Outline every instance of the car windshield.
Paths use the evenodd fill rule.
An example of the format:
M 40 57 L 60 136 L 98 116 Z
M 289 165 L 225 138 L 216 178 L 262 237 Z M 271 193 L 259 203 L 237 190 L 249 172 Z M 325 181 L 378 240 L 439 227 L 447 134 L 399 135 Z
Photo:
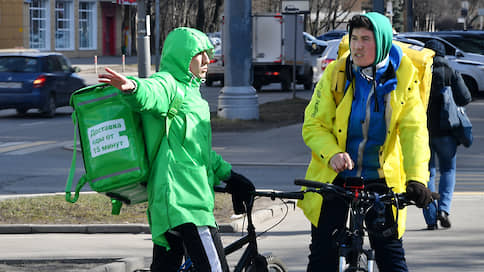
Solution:
M 442 36 L 442 38 L 443 38 L 450 42 L 463 51 L 466 52 L 474 53 L 479 54 L 484 54 L 484 39 L 483 39 L 476 37 L 472 37 L 468 36 L 464 37 L 448 36 Z
M 38 72 L 40 71 L 39 66 L 39 61 L 37 58 L 17 56 L 2 56 L 4 57 L 0 57 L 0 72 Z

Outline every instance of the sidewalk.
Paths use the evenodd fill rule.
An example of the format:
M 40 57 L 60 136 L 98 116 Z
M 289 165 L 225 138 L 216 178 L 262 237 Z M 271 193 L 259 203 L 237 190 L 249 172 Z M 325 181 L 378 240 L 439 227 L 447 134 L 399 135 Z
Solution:
M 481 271 L 484 264 L 484 233 L 482 228 L 484 221 L 480 208 L 484 203 L 484 197 L 483 193 L 469 194 L 456 193 L 451 214 L 452 228 L 433 231 L 424 231 L 425 223 L 420 209 L 413 207 L 408 207 L 407 230 L 403 239 L 410 271 L 441 272 L 452 272 L 459 271 L 476 272 Z M 10 264 L 15 260 L 48 261 L 59 260 L 58 267 L 64 264 L 64 270 L 51 269 L 47 270 L 17 270 L 3 269 L 0 265 L 0 271 L 68 271 L 65 267 L 66 262 L 75 263 L 90 260 L 92 267 L 88 269 L 100 269 L 99 262 L 104 261 L 110 264 L 102 266 L 104 270 L 89 270 L 93 271 L 132 271 L 125 268 L 128 264 L 132 267 L 137 263 L 147 268 L 151 260 L 151 254 L 152 246 L 149 234 L 62 234 L 50 233 L 48 234 L 32 234 L 0 235 L 0 255 L 3 260 L 10 260 Z M 308 246 L 310 242 L 310 231 L 309 224 L 299 209 L 290 210 L 284 222 L 262 236 L 258 241 L 260 252 L 265 253 L 270 252 L 281 259 L 287 266 L 290 271 L 304 272 L 307 262 Z M 281 216 L 276 217 L 256 226 L 258 231 L 262 231 L 280 221 Z M 238 238 L 240 234 L 224 234 L 223 239 L 224 245 Z M 234 264 L 240 254 L 239 251 L 228 257 L 229 263 Z M 70 270 L 74 271 L 87 271 L 85 270 Z

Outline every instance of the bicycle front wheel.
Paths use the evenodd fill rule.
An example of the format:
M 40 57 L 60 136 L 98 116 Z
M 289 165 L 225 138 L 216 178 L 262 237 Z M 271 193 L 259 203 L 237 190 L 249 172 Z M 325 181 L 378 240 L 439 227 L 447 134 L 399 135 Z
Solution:
M 284 263 L 279 259 L 278 258 L 271 255 L 267 256 L 266 257 L 266 258 L 268 265 L 267 267 L 269 272 L 286 272 L 288 271 Z

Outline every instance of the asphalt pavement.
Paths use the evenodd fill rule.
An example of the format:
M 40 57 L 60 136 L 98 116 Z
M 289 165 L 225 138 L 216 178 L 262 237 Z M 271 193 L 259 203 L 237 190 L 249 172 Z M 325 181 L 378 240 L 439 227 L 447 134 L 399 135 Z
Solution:
M 149 267 L 151 260 L 152 243 L 145 226 L 131 226 L 131 230 L 116 225 L 94 226 L 41 226 L 23 225 L 21 226 L 0 226 L 0 255 L 0 271 L 132 271 Z M 455 192 L 451 215 L 452 228 L 433 231 L 422 230 L 426 227 L 421 211 L 413 206 L 408 208 L 407 229 L 404 240 L 408 265 L 411 271 L 441 272 L 470 271 L 483 271 L 484 263 L 484 218 L 481 208 L 484 204 L 484 192 Z M 213 133 L 214 149 L 228 161 L 240 165 L 247 164 L 288 165 L 292 164 L 303 165 L 309 162 L 309 151 L 301 139 L 301 124 L 261 131 Z M 305 271 L 310 240 L 310 225 L 300 210 L 289 205 L 285 218 L 285 206 L 276 204 L 271 210 L 259 212 L 255 226 L 259 232 L 271 226 L 277 225 L 259 238 L 259 250 L 264 253 L 270 252 L 284 261 L 290 271 Z M 241 233 L 223 233 L 223 243 L 227 244 L 238 238 Z M 80 69 L 91 71 L 89 60 L 83 58 L 84 64 L 74 58 L 73 65 L 85 65 Z M 234 265 L 240 253 L 235 253 L 228 257 L 230 264 Z M 234 230 L 241 230 L 243 225 L 233 225 Z M 281 99 L 291 94 L 280 94 Z M 112 67 L 116 64 L 105 62 Z M 24 231 L 14 231 L 14 227 Z M 98 59 L 102 65 L 104 60 Z

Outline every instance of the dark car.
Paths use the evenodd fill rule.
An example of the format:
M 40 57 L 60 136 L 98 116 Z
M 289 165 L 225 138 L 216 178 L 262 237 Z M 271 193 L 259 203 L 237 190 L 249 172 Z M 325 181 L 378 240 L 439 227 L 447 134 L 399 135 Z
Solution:
M 467 31 L 455 31 L 445 31 L 431 32 L 432 35 L 438 36 L 448 41 L 456 46 L 462 50 L 462 51 L 467 52 L 479 54 L 484 55 L 484 31 L 471 30 Z
M 78 68 L 71 67 L 70 62 L 61 53 L 45 52 L 36 52 L 31 50 L 17 51 L 12 51 L 4 50 L 0 52 L 0 109 L 16 108 L 18 115 L 23 115 L 30 109 L 39 109 L 42 114 L 47 117 L 54 117 L 57 107 L 65 106 L 69 105 L 69 100 L 72 93 L 76 90 L 85 86 L 84 80 L 75 73 L 80 71 Z
M 327 40 L 340 39 L 348 33 L 346 30 L 331 30 L 317 37 L 317 39 L 327 41 Z

